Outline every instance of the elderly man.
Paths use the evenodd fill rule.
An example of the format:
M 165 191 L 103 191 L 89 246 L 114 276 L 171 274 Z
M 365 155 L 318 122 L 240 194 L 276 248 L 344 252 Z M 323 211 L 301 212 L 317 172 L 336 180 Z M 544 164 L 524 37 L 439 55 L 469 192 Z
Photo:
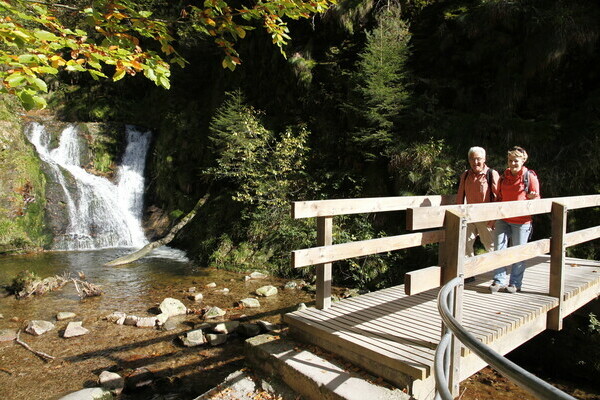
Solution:
M 469 203 L 467 204 L 481 203 L 495 201 L 498 195 L 499 173 L 486 165 L 486 151 L 480 147 L 471 147 L 468 152 L 468 159 L 470 168 L 461 175 L 456 201 L 457 204 Z M 479 222 L 469 224 L 467 230 L 466 256 L 474 256 L 474 244 L 478 235 L 481 242 L 487 251 L 493 251 L 494 243 L 494 238 L 491 227 L 488 226 L 488 222 Z

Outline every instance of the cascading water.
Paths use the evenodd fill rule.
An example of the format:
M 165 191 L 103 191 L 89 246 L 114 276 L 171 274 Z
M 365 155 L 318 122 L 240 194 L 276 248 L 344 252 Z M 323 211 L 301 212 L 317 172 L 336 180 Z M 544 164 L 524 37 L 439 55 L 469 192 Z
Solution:
M 50 149 L 51 136 L 41 124 L 33 123 L 28 132 L 28 138 L 35 147 L 41 159 L 49 166 L 54 179 L 63 187 L 70 222 L 65 234 L 55 240 L 54 249 L 59 250 L 72 250 L 95 249 L 115 247 L 141 247 L 147 243 L 141 224 L 143 200 L 145 158 L 150 142 L 150 132 L 142 132 L 131 126 L 127 126 L 127 145 L 122 163 L 118 170 L 116 184 L 104 178 L 93 175 L 81 168 L 81 158 L 80 139 L 75 126 L 69 126 L 62 131 L 58 148 Z

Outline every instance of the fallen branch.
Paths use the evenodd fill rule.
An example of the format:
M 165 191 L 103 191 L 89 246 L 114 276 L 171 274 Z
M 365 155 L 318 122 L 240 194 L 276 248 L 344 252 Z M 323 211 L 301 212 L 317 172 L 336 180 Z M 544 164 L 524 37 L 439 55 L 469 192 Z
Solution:
M 21 340 L 20 339 L 19 335 L 20 335 L 21 330 L 19 330 L 16 335 L 15 341 L 22 346 L 28 350 L 32 352 L 41 358 L 45 361 L 48 362 L 55 359 L 55 357 L 47 354 L 43 352 L 34 350 L 26 343 Z
M 117 266 L 127 264 L 142 258 L 156 248 L 164 245 L 173 240 L 177 232 L 193 219 L 196 214 L 198 209 L 207 201 L 209 195 L 208 194 L 197 202 L 194 208 L 172 228 L 166 236 L 158 240 L 148 244 L 139 250 L 124 256 L 118 258 L 103 265 L 106 266 Z
M 103 293 L 100 287 L 91 283 L 73 278 L 71 278 L 74 284 L 79 296 L 82 298 L 89 297 L 99 296 Z M 83 287 L 80 289 L 78 283 Z

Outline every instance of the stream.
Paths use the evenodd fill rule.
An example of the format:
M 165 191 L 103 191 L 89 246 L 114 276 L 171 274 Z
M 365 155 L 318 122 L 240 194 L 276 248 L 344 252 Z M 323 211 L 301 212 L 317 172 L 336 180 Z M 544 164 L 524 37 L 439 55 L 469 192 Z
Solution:
M 102 318 L 116 310 L 141 317 L 156 315 L 155 307 L 166 297 L 178 298 L 189 308 L 199 309 L 206 306 L 217 306 L 227 311 L 226 320 L 245 316 L 250 321 L 264 320 L 280 324 L 282 314 L 296 307 L 299 302 L 311 303 L 312 295 L 297 289 L 283 290 L 286 280 L 274 278 L 246 281 L 245 274 L 195 267 L 178 251 L 161 248 L 151 256 L 123 267 L 103 267 L 104 263 L 131 251 L 122 249 L 58 252 L 47 252 L 30 255 L 0 257 L 0 285 L 8 285 L 21 270 L 28 270 L 45 277 L 68 273 L 75 277 L 80 270 L 89 282 L 101 286 L 104 292 L 101 296 L 80 299 L 73 284 L 68 284 L 60 290 L 19 300 L 12 296 L 0 297 L 0 329 L 21 329 L 28 320 L 38 319 L 53 322 L 56 328 L 38 337 L 21 331 L 20 338 L 34 349 L 57 357 L 49 363 L 14 342 L 0 342 L 0 386 L 3 400 L 56 399 L 83 388 L 97 386 L 98 375 L 105 370 L 119 373 L 131 382 L 140 381 L 148 385 L 126 388 L 121 399 L 192 399 L 218 384 L 230 373 L 243 367 L 243 338 L 234 336 L 222 346 L 184 347 L 177 337 L 202 321 L 194 314 L 179 317 L 179 324 L 171 331 L 120 325 L 108 322 Z M 257 296 L 253 293 L 258 287 L 271 284 L 279 288 L 278 295 L 259 299 L 261 308 L 241 310 L 235 307 L 238 300 Z M 69 321 L 81 321 L 90 332 L 83 336 L 63 338 L 62 333 Z M 56 313 L 69 310 L 77 315 L 72 320 L 56 321 Z M 189 298 L 194 287 L 205 296 L 198 304 Z M 213 289 L 205 286 L 212 282 L 217 284 Z M 219 293 L 224 288 L 231 290 L 227 294 Z

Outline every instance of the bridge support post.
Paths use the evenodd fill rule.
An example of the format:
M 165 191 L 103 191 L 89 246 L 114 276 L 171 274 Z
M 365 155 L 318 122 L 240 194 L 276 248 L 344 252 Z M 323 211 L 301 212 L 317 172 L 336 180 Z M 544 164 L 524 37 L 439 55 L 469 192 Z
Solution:
M 463 215 L 451 210 L 447 210 L 445 216 L 445 249 L 446 261 L 442 271 L 442 285 L 454 278 L 458 276 L 464 277 L 464 269 L 467 223 Z M 451 343 L 450 358 L 450 371 L 448 379 L 450 391 L 455 398 L 459 395 L 460 373 L 461 342 L 454 336 Z M 462 323 L 462 317 L 463 295 L 464 283 L 460 283 L 454 290 L 453 316 L 460 323 Z
M 551 226 L 550 263 L 549 295 L 558 298 L 559 305 L 548 312 L 547 323 L 547 328 L 554 330 L 562 330 L 564 314 L 564 300 L 565 252 L 566 246 L 565 241 L 567 218 L 567 207 L 563 204 L 553 201 L 551 210 L 552 226 Z
M 328 309 L 331 305 L 332 263 L 325 263 L 316 265 L 316 309 Z M 332 245 L 332 237 L 333 217 L 329 216 L 330 217 L 317 217 L 317 245 L 320 246 Z

